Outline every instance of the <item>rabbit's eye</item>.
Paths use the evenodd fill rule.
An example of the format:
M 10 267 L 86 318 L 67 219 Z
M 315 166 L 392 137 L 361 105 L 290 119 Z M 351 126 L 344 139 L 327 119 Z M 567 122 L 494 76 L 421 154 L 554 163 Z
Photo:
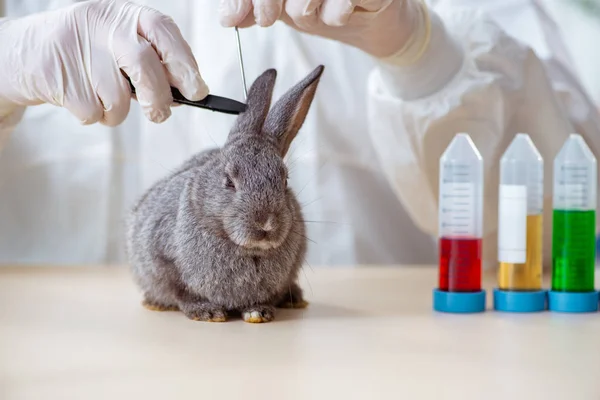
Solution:
M 233 180 L 228 176 L 226 176 L 225 179 L 225 187 L 232 189 L 235 189 L 235 186 Z

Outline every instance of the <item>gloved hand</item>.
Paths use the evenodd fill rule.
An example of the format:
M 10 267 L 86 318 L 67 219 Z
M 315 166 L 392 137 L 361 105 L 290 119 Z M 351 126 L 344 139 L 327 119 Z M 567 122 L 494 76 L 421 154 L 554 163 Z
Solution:
M 419 30 L 417 25 L 422 21 L 419 0 L 220 0 L 220 17 L 222 25 L 229 27 L 247 27 L 256 23 L 263 27 L 269 26 L 280 19 L 298 30 L 350 44 L 374 56 L 383 58 L 394 55 L 407 46 L 415 31 Z
M 190 48 L 173 21 L 168 17 L 152 9 L 122 0 L 83 1 L 70 7 L 16 19 L 0 20 L 0 119 L 10 108 L 47 103 L 65 107 L 85 124 L 100 122 L 109 126 L 119 125 L 128 114 L 132 95 L 130 88 L 122 72 L 128 75 L 136 89 L 136 97 L 148 119 L 154 122 L 162 122 L 172 114 L 170 108 L 173 103 L 170 86 L 176 86 L 189 100 L 200 100 L 208 95 L 208 89 L 201 76 Z

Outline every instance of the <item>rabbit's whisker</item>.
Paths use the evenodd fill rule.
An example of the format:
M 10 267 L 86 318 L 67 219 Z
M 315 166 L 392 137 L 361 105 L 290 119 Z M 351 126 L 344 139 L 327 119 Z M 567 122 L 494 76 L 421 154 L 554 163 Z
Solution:
M 314 151 L 315 150 L 309 150 L 303 155 L 302 155 L 295 157 L 292 161 L 291 159 L 291 155 L 296 155 L 291 153 L 290 157 L 288 157 L 286 161 L 286 165 L 288 169 L 288 173 L 289 172 L 293 171 L 295 167 L 297 162 Z M 295 152 L 295 148 L 293 151 Z
M 296 193 L 297 198 L 308 185 L 312 180 L 318 176 L 325 165 L 326 163 L 327 165 L 327 161 L 324 161 L 319 167 L 316 173 L 308 180 L 304 186 L 300 191 Z
M 309 267 L 312 270 L 310 271 L 314 273 L 314 270 L 312 266 L 305 257 L 304 259 L 304 263 L 306 263 Z
M 311 295 L 314 295 L 313 289 L 311 284 L 305 271 L 305 269 L 302 265 L 301 269 L 305 277 L 306 281 L 308 284 L 311 291 Z M 312 272 L 314 272 L 314 270 L 312 270 L 312 267 L 308 263 L 306 259 L 304 259 L 304 262 L 308 264 L 311 269 Z
M 292 145 L 285 158 L 284 161 L 287 164 L 295 154 L 298 149 L 299 147 L 300 149 L 300 144 L 306 141 L 307 140 L 306 136 L 301 138 L 297 138 L 296 141 L 295 145 Z M 293 161 L 290 162 L 294 163 L 303 156 L 297 156 L 299 157 L 295 157 Z M 308 153 L 315 151 L 309 149 L 305 154 L 310 154 Z
M 296 163 L 300 158 L 301 157 L 296 157 L 296 158 L 288 163 L 287 162 L 287 166 L 288 172 L 291 172 L 293 170 Z
M 307 240 L 315 244 L 319 244 L 318 243 L 304 235 L 297 232 L 293 230 L 291 230 L 289 231 L 297 235 L 302 237 Z
M 333 224 L 340 225 L 341 223 L 333 221 L 323 221 L 305 220 L 294 220 L 294 222 L 311 223 L 316 223 L 329 224 Z
M 320 197 L 307 203 L 305 203 L 301 204 L 301 207 L 304 208 L 311 204 L 312 204 L 322 199 L 322 197 Z

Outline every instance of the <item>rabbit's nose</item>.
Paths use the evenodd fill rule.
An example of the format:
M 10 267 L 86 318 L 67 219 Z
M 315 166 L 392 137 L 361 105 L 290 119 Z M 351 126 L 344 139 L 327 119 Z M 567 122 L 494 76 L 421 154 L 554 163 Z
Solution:
M 273 231 L 276 227 L 276 218 L 274 214 L 270 213 L 265 218 L 258 221 L 257 226 L 261 231 L 265 232 L 269 232 Z
M 261 229 L 266 232 L 268 232 L 272 231 L 275 227 L 275 218 L 274 214 L 269 214 L 267 217 L 266 221 L 262 224 Z
M 255 236 L 255 240 L 260 241 L 265 240 L 267 237 L 267 232 L 263 230 L 260 230 L 256 232 Z

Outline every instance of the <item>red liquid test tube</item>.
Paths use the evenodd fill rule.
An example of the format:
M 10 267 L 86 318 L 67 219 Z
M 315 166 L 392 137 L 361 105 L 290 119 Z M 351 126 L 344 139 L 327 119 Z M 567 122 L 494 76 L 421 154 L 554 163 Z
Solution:
M 465 238 L 447 238 L 443 237 L 439 239 L 439 289 L 444 291 L 459 292 L 479 292 L 481 289 L 481 239 Z
M 460 313 L 481 312 L 485 310 L 485 292 L 481 288 L 482 211 L 483 177 L 483 159 L 468 134 L 459 132 L 454 138 L 440 159 L 439 196 L 439 279 L 438 286 L 433 293 L 434 310 L 443 312 Z

